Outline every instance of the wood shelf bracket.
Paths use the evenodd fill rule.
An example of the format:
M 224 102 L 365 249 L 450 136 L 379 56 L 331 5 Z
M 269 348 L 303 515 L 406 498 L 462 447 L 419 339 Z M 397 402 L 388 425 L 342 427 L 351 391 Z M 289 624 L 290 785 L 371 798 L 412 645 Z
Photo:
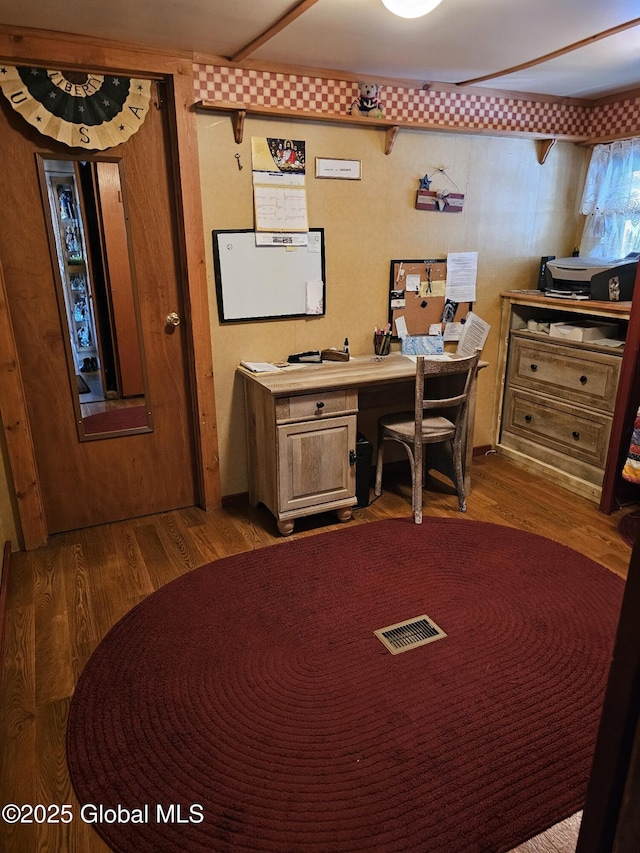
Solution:
M 551 149 L 554 145 L 556 141 L 555 137 L 550 139 L 542 139 L 536 140 L 536 144 L 538 160 L 540 165 L 544 164 Z
M 237 144 L 241 144 L 243 140 L 244 124 L 247 112 L 246 110 L 238 110 L 233 113 L 233 123 L 234 139 Z
M 396 125 L 391 127 L 387 128 L 385 136 L 385 154 L 388 155 L 390 154 L 393 148 L 400 126 Z

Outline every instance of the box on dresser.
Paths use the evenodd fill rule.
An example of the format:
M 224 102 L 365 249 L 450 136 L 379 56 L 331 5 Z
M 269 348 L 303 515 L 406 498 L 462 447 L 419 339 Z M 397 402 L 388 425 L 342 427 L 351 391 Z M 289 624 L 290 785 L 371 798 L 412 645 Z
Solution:
M 619 324 L 615 323 L 575 322 L 557 322 L 555 323 L 550 323 L 549 333 L 550 337 L 572 341 L 589 342 L 610 338 L 613 339 L 617 337 L 619 333 Z

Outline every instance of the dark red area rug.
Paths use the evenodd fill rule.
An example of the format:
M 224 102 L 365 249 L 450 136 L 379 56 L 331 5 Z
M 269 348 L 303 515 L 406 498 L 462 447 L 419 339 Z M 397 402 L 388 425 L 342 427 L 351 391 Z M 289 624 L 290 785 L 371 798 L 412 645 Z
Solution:
M 145 406 L 128 406 L 86 416 L 83 419 L 84 430 L 85 434 L 93 434 L 142 428 L 148 426 L 147 410 Z
M 80 802 L 115 810 L 84 812 L 113 850 L 282 853 L 475 853 L 508 850 L 582 808 L 624 583 L 604 568 L 569 549 L 527 532 L 468 520 L 427 518 L 421 527 L 408 520 L 381 521 L 282 543 L 209 564 L 170 583 L 133 609 L 103 640 L 81 675 L 69 713 L 67 749 L 71 778 Z M 420 615 L 428 615 L 448 637 L 397 655 L 389 654 L 373 631 Z

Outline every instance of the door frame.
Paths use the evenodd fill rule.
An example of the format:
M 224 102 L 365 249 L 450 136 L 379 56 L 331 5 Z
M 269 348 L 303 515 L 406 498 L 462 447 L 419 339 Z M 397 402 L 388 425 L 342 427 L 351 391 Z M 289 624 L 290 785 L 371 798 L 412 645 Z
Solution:
M 178 233 L 177 238 L 185 314 L 183 321 L 190 369 L 189 380 L 196 454 L 198 503 L 205 510 L 220 508 L 221 500 L 212 354 L 204 239 L 193 83 L 193 58 L 191 54 L 174 51 L 161 54 L 147 48 L 66 34 L 0 25 L 0 62 L 85 70 L 143 76 L 164 82 L 168 100 L 170 159 L 174 183 Z M 47 544 L 48 535 L 19 362 L 12 328 L 0 257 L 0 337 L 3 341 L 0 357 L 0 410 L 13 486 L 21 546 L 27 550 Z

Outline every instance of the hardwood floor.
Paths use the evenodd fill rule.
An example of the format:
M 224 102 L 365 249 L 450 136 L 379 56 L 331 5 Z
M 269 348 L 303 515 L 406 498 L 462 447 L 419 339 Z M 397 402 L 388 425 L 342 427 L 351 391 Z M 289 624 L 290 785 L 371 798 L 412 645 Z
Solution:
M 68 775 L 65 756 L 65 730 L 68 709 L 75 683 L 89 657 L 109 629 L 138 602 L 169 581 L 207 562 L 244 551 L 283 543 L 272 516 L 264 507 L 252 508 L 239 498 L 223 509 L 208 514 L 193 508 L 56 535 L 44 549 L 13 554 L 8 580 L 5 637 L 0 700 L 0 743 L 2 747 L 0 803 L 57 805 L 72 804 L 75 819 L 70 823 L 10 826 L 0 820 L 0 850 L 15 853 L 66 851 L 101 853 L 108 849 L 89 825 L 82 823 Z M 631 550 L 617 533 L 618 520 L 628 509 L 609 516 L 599 513 L 596 505 L 524 471 L 501 457 L 492 454 L 475 458 L 466 519 L 491 522 L 521 528 L 566 544 L 625 578 Z M 410 516 L 410 484 L 408 474 L 384 478 L 385 493 L 369 507 L 355 510 L 352 525 L 388 518 Z M 460 517 L 453 488 L 436 482 L 424 494 L 424 515 Z M 297 521 L 293 539 L 344 527 L 328 514 Z

